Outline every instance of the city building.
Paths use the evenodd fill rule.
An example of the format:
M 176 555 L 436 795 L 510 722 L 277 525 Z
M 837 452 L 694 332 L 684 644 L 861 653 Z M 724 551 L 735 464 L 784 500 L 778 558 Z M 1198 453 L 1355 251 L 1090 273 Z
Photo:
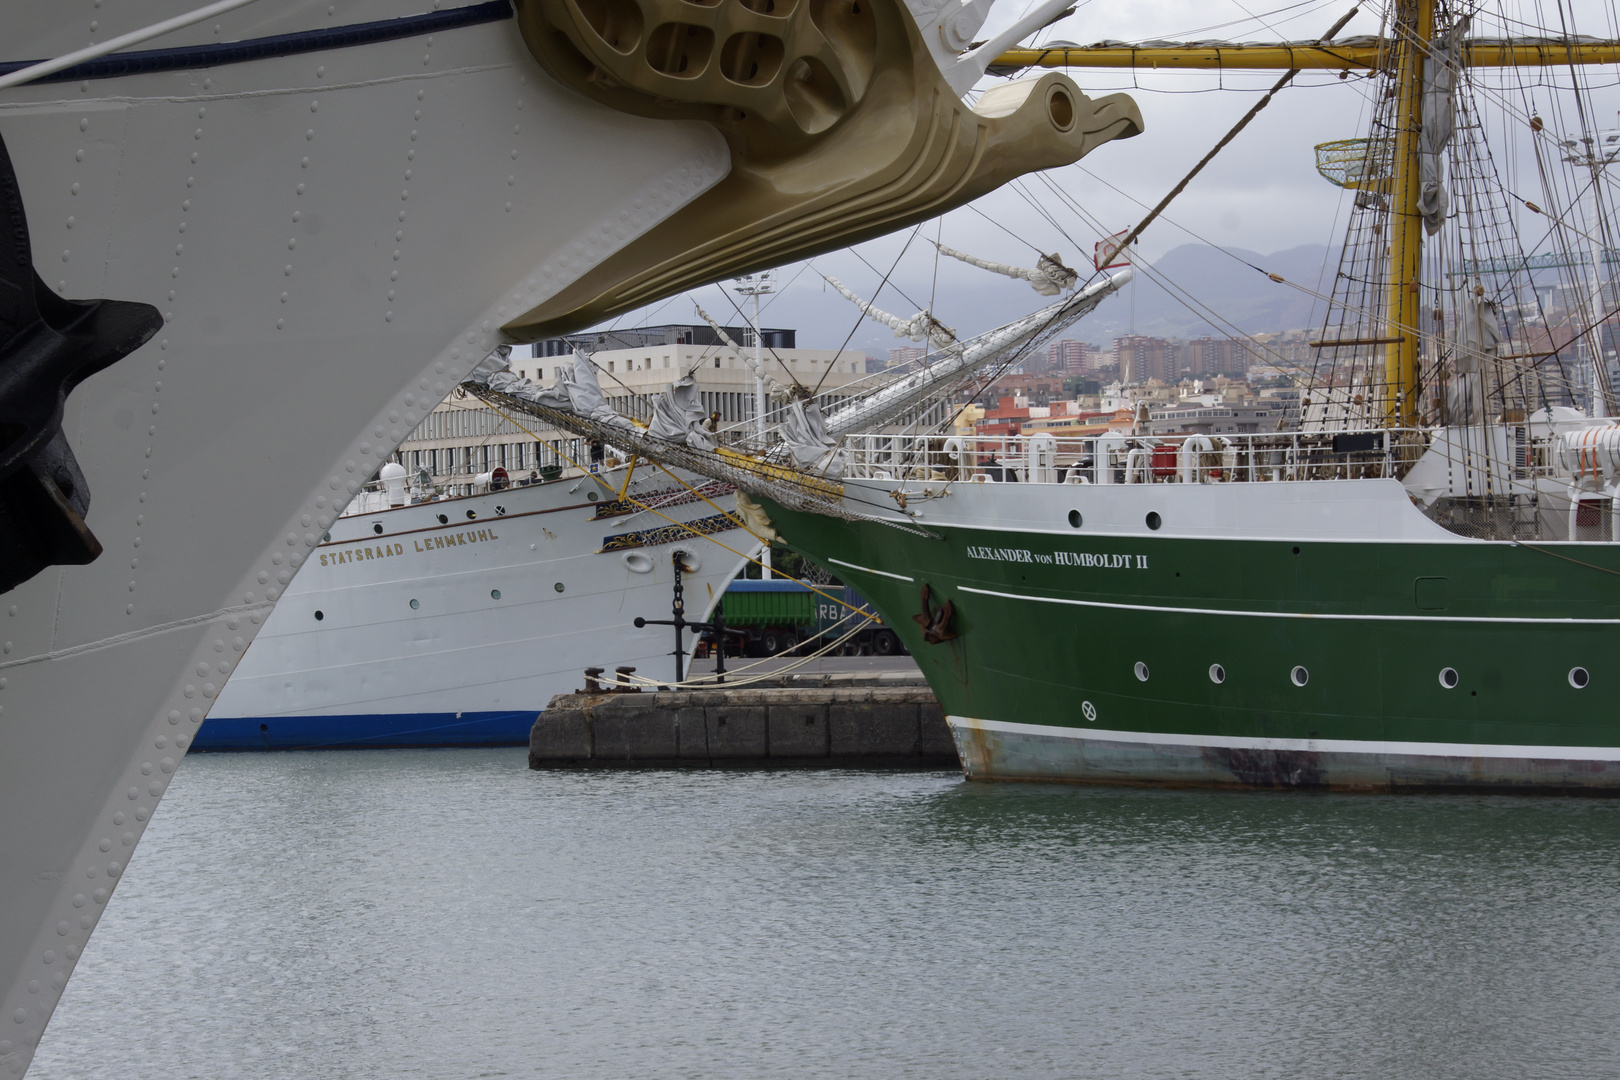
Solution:
M 1051 344 L 1048 349 L 1049 371 L 1054 374 L 1066 376 L 1074 376 L 1088 374 L 1096 370 L 1096 366 L 1101 357 L 1097 350 L 1083 341 L 1063 340 Z
M 1176 344 L 1161 338 L 1131 335 L 1115 339 L 1113 351 L 1119 377 L 1125 384 L 1142 383 L 1152 379 L 1175 383 L 1180 373 L 1180 349 Z
M 723 343 L 713 326 L 705 324 L 673 324 L 584 332 L 538 342 L 532 348 L 537 360 L 548 358 L 570 358 L 577 348 L 593 351 L 637 350 L 676 344 L 717 345 Z M 764 347 L 792 349 L 796 346 L 796 330 L 762 327 L 760 334 Z M 754 344 L 752 328 L 747 326 L 722 327 L 731 340 L 749 348 Z
M 1195 377 L 1222 375 L 1238 375 L 1248 372 L 1250 348 L 1246 340 L 1230 338 L 1201 337 L 1188 341 L 1183 348 L 1184 372 Z
M 987 406 L 991 405 L 1007 394 L 1028 399 L 1034 406 L 1044 406 L 1065 397 L 1064 378 L 1061 374 L 1051 375 L 1035 375 L 1019 373 L 1009 373 L 1001 376 L 983 387 L 975 400 Z
M 1274 430 L 1286 411 L 1280 402 L 1253 403 L 1213 403 L 1190 402 L 1166 408 L 1150 409 L 1148 418 L 1150 435 L 1192 435 L 1254 434 Z
M 900 346 L 888 350 L 887 368 L 899 368 L 920 367 L 927 356 L 927 350 L 914 346 Z

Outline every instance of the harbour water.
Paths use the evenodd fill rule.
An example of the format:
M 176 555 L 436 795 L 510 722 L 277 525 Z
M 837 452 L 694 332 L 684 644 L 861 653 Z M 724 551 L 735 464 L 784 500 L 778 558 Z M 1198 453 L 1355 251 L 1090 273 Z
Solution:
M 1561 799 L 1275 795 L 970 784 L 951 773 L 751 772 L 527 772 L 523 750 L 198 755 L 185 760 L 70 983 L 29 1075 L 35 1080 L 96 1077 L 1274 1077 L 1613 1077 L 1620 1069 L 1620 802 Z

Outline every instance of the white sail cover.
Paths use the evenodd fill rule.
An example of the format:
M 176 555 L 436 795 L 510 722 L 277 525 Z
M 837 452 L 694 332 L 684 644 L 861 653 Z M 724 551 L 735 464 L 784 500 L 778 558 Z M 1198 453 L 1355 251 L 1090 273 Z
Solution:
M 1431 42 L 1429 55 L 1424 62 L 1424 86 L 1422 102 L 1422 128 L 1419 140 L 1420 190 L 1418 204 L 1427 234 L 1433 235 L 1439 231 L 1447 215 L 1449 200 L 1445 184 L 1441 154 L 1451 139 L 1454 129 L 1453 93 L 1460 64 L 1462 40 L 1469 21 L 1465 18 L 1458 21 L 1448 33 L 1436 35 Z
M 1036 267 L 1032 269 L 981 259 L 958 251 L 942 244 L 935 244 L 941 253 L 971 265 L 1016 279 L 1028 281 L 1039 295 L 1052 296 L 1074 288 L 1078 281 L 1078 273 L 1063 264 L 1058 255 L 1040 254 Z
M 477 382 L 487 382 L 490 376 L 508 370 L 512 346 L 505 344 L 498 346 L 476 366 L 468 376 L 469 380 Z
M 1496 356 L 1503 337 L 1494 305 L 1485 297 L 1465 288 L 1457 306 L 1456 346 L 1453 359 L 1454 376 L 1446 391 L 1447 420 L 1452 426 L 1477 423 L 1484 418 L 1484 392 L 1483 379 L 1487 359 Z
M 507 354 L 496 351 L 469 374 L 469 381 L 481 383 L 494 390 L 555 409 L 564 409 L 597 422 L 624 428 L 634 427 L 632 421 L 618 413 L 608 402 L 597 378 L 595 365 L 587 355 L 576 350 L 572 369 L 560 369 L 556 383 L 550 387 L 544 387 L 511 371 L 506 365 L 509 347 L 503 346 Z
M 688 371 L 655 401 L 648 434 L 654 437 L 674 442 L 682 442 L 696 449 L 713 450 L 716 444 L 715 435 L 702 426 L 706 418 L 702 405 L 694 374 Z
M 838 449 L 838 442 L 827 432 L 825 422 L 819 407 L 814 401 L 806 402 L 796 400 L 789 403 L 784 412 L 780 433 L 795 467 L 832 478 L 841 477 L 845 466 L 844 453 Z
M 559 370 L 556 383 L 548 388 L 516 374 L 506 365 L 511 349 L 504 345 L 470 373 L 469 381 L 483 384 L 494 390 L 550 408 L 564 410 L 596 421 L 622 428 L 631 428 L 635 424 L 610 406 L 597 378 L 594 362 L 582 352 L 576 351 L 573 367 Z M 715 435 L 704 427 L 705 416 L 694 374 L 687 372 L 654 402 L 652 419 L 647 433 L 655 438 L 683 443 L 696 449 L 713 450 L 716 445 Z

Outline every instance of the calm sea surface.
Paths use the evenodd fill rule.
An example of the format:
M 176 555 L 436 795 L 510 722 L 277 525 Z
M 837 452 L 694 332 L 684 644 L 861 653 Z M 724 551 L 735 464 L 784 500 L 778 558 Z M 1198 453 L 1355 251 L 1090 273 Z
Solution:
M 68 987 L 30 1078 L 740 1077 L 1612 1077 L 1620 1075 L 1620 803 L 1555 799 L 1258 795 L 967 784 L 954 774 L 818 773 L 529 773 L 522 750 L 198 756 L 186 759 Z

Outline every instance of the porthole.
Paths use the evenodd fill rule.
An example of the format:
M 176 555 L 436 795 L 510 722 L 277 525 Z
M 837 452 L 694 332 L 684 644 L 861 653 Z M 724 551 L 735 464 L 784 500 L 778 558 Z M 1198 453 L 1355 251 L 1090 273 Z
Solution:
M 475 520 L 477 516 L 476 511 L 470 509 L 466 511 L 466 518 L 469 520 Z
M 419 600 L 414 598 L 409 601 L 409 605 L 412 610 L 416 610 L 420 608 Z
M 324 618 L 324 612 L 320 610 L 316 610 L 314 613 L 314 617 L 316 621 L 322 621 Z
M 330 531 L 323 533 L 322 542 L 330 542 L 331 538 Z
M 1158 512 L 1149 512 L 1146 516 L 1146 525 L 1151 530 L 1159 530 L 1162 524 L 1162 519 Z
M 1078 529 L 1082 524 L 1082 514 L 1077 510 L 1070 510 L 1068 514 L 1068 521 L 1071 527 Z
M 1449 666 L 1441 670 L 1438 677 L 1440 685 L 1447 690 L 1456 688 L 1459 683 L 1460 679 L 1458 672 Z
M 564 592 L 565 588 L 564 584 L 560 582 L 554 583 L 554 590 L 558 593 Z
M 1226 676 L 1224 668 L 1221 664 L 1216 663 L 1211 665 L 1208 670 L 1208 674 L 1211 682 L 1218 685 L 1224 683 Z
M 438 522 L 442 525 L 448 523 L 448 517 L 443 513 L 437 515 Z
M 1290 674 L 1291 680 L 1296 687 L 1303 687 L 1309 682 L 1309 672 L 1305 667 L 1296 665 L 1292 670 Z
M 587 491 L 587 497 L 588 501 L 594 502 L 598 500 L 599 496 L 595 491 Z
M 1568 681 L 1571 686 L 1576 689 L 1583 689 L 1589 684 L 1590 678 L 1588 671 L 1583 667 L 1576 666 L 1569 670 L 1568 677 Z
M 1292 554 L 1296 556 L 1300 554 L 1301 550 L 1297 545 L 1292 548 Z
M 493 600 L 500 600 L 502 596 L 500 589 L 492 589 L 490 595 Z
M 1146 682 L 1149 678 L 1149 670 L 1147 665 L 1141 661 L 1135 663 L 1134 670 L 1135 676 L 1139 681 Z
M 374 533 L 379 535 L 383 533 L 384 529 L 383 525 L 380 523 L 374 523 L 373 527 Z

